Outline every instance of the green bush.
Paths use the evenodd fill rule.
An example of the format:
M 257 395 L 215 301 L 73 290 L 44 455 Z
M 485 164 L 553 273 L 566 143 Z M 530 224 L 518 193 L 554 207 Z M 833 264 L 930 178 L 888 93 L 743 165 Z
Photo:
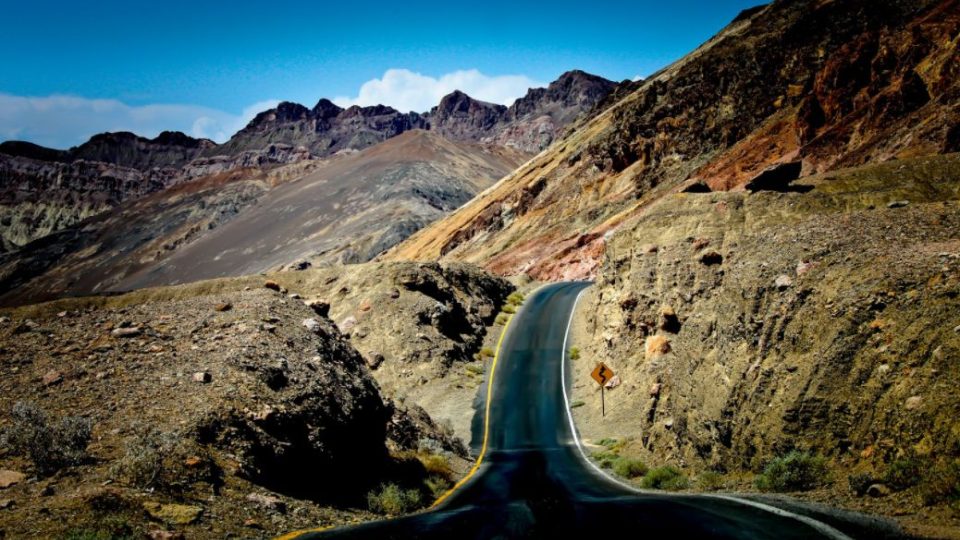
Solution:
M 379 491 L 375 490 L 368 493 L 367 498 L 369 509 L 373 512 L 390 515 L 398 515 L 412 511 L 421 506 L 422 498 L 420 492 L 415 489 L 403 489 L 392 483 L 387 483 L 380 486 Z
M 644 477 L 642 481 L 642 487 L 649 489 L 658 489 L 672 491 L 686 489 L 689 487 L 689 480 L 679 470 L 671 466 L 663 466 L 649 471 Z
M 613 462 L 613 472 L 619 476 L 626 478 L 635 478 L 643 476 L 648 473 L 648 468 L 641 460 L 622 457 Z
M 569 355 L 572 360 L 577 360 L 580 358 L 581 354 L 580 349 L 577 347 L 572 347 L 569 352 Z
M 509 316 L 505 314 L 501 313 L 495 318 L 495 324 L 497 325 L 504 326 L 508 323 L 509 319 Z
M 522 304 L 524 300 L 524 295 L 519 292 L 515 292 L 510 294 L 507 298 L 507 302 L 515 306 L 518 306 Z
M 758 476 L 755 482 L 758 489 L 777 492 L 810 490 L 827 482 L 827 464 L 825 458 L 804 452 L 793 451 L 784 456 L 775 458 L 768 463 L 762 474 Z
M 601 468 L 608 469 L 612 468 L 615 462 L 619 460 L 620 458 L 616 452 L 606 450 L 598 452 L 594 452 L 591 457 L 598 463 Z
M 507 304 L 502 307 L 502 312 L 508 314 L 515 314 L 516 312 L 516 307 L 511 304 Z
M 479 354 L 480 354 L 481 359 L 486 358 L 491 358 L 495 356 L 495 352 L 491 348 L 485 347 L 483 348 L 482 348 Z
M 87 458 L 86 450 L 91 438 L 92 424 L 88 419 L 72 416 L 65 417 L 55 424 L 50 423 L 45 412 L 34 404 L 26 402 L 17 402 L 12 409 L 12 423 L 0 436 L 0 445 L 11 453 L 25 456 L 31 460 L 39 473 L 43 475 L 50 474 L 62 468 L 82 464 Z
M 932 505 L 947 502 L 960 512 L 960 460 L 956 460 L 950 463 L 934 466 L 923 478 L 921 486 L 921 496 L 925 505 Z
M 725 483 L 723 475 L 721 473 L 714 471 L 705 471 L 697 476 L 697 483 L 700 488 L 707 491 L 714 491 L 722 489 L 725 487 Z
M 922 467 L 918 460 L 911 458 L 900 458 L 888 465 L 884 477 L 884 482 L 892 488 L 899 491 L 907 489 L 918 484 L 922 476 Z

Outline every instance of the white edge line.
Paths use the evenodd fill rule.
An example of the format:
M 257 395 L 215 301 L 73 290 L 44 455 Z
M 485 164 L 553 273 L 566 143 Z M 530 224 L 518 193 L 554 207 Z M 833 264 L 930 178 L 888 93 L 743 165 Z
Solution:
M 569 401 L 566 380 L 565 368 L 567 357 L 567 345 L 574 316 L 581 298 L 588 288 L 584 288 L 577 296 L 571 310 L 564 338 L 561 354 L 561 378 L 564 402 L 572 436 L 582 459 L 586 463 L 601 477 L 610 482 L 630 491 L 641 494 L 662 496 L 667 497 L 672 495 L 659 491 L 639 489 L 614 477 L 595 464 L 587 455 L 578 435 Z M 835 540 L 853 540 L 849 536 L 829 525 L 805 515 L 798 514 L 773 506 L 751 500 L 728 495 L 697 494 L 693 496 L 726 500 L 760 509 L 782 517 L 791 518 L 806 524 L 824 535 Z

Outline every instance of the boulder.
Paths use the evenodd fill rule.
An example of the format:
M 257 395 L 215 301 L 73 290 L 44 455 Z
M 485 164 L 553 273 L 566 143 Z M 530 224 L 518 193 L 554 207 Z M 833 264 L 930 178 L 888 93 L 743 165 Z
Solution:
M 51 370 L 44 374 L 42 378 L 42 382 L 44 386 L 52 386 L 61 383 L 63 380 L 63 376 L 61 372 L 55 370 Z
M 5 489 L 17 484 L 25 480 L 25 474 L 11 470 L 0 470 L 0 489 Z
M 251 493 L 247 495 L 246 500 L 264 509 L 280 513 L 285 513 L 287 508 L 285 503 L 275 496 L 258 493 Z
M 115 337 L 120 337 L 124 338 L 129 337 L 133 337 L 141 335 L 142 331 L 139 327 L 129 326 L 131 327 L 124 327 L 116 328 L 111 331 L 111 335 Z
M 197 372 L 192 375 L 192 380 L 196 382 L 205 384 L 211 382 L 212 378 L 211 373 L 204 371 L 202 372 Z
M 163 504 L 151 501 L 143 502 L 143 507 L 150 516 L 154 519 L 175 525 L 187 525 L 192 524 L 199 520 L 203 512 L 203 507 L 179 504 Z
M 873 484 L 868 487 L 866 493 L 871 497 L 877 498 L 881 497 L 885 497 L 891 494 L 891 489 L 887 486 L 883 484 L 877 483 L 878 484 Z

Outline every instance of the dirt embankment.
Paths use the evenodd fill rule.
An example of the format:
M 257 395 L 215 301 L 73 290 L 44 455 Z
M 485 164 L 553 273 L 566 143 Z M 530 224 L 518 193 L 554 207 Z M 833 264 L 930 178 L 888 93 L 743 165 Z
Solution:
M 954 474 L 960 443 L 960 395 L 956 387 L 960 347 L 960 158 L 957 154 L 836 172 L 802 181 L 812 191 L 682 194 L 666 198 L 612 238 L 596 285 L 583 297 L 575 343 L 582 351 L 575 370 L 574 399 L 585 402 L 574 410 L 578 424 L 587 440 L 618 439 L 618 450 L 654 466 L 671 465 L 682 469 L 699 489 L 754 489 L 753 480 L 772 459 L 796 450 L 828 458 L 828 470 L 808 496 L 876 513 L 891 514 L 923 534 L 957 534 L 930 526 L 958 527 L 957 502 L 940 480 Z M 605 361 L 619 376 L 619 386 L 606 391 L 607 417 L 600 418 L 598 387 L 588 376 L 595 360 Z M 871 487 L 876 497 L 858 496 L 853 490 Z

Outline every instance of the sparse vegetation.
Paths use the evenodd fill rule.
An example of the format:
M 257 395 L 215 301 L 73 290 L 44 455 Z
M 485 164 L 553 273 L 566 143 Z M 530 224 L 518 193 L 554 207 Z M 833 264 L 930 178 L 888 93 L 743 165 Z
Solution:
M 624 457 L 620 457 L 614 461 L 612 465 L 613 472 L 619 476 L 632 479 L 643 476 L 649 471 L 648 467 L 641 460 Z
M 921 496 L 925 505 L 931 505 L 948 502 L 955 511 L 960 512 L 960 460 L 955 460 L 946 464 L 941 464 L 932 468 L 924 475 L 921 485 Z
M 68 416 L 51 425 L 46 413 L 34 404 L 27 402 L 17 402 L 12 409 L 12 424 L 0 434 L 0 446 L 13 454 L 23 455 L 30 459 L 40 474 L 45 475 L 50 474 L 65 467 L 79 465 L 87 459 L 86 449 L 91 439 L 92 424 L 90 420 L 75 416 Z
M 374 512 L 389 515 L 397 515 L 413 511 L 421 505 L 422 499 L 420 491 L 415 489 L 403 489 L 396 484 L 392 483 L 381 484 L 378 490 L 368 492 L 367 499 L 369 509 Z
M 579 347 L 572 347 L 569 352 L 569 355 L 572 360 L 577 360 L 580 358 L 581 354 Z
M 704 471 L 697 476 L 697 483 L 700 488 L 707 491 L 716 491 L 725 488 L 725 481 L 723 476 L 721 473 L 714 471 Z
M 756 478 L 755 484 L 758 489 L 778 492 L 810 490 L 826 483 L 828 474 L 826 459 L 821 456 L 799 451 L 792 451 L 786 455 L 771 460 L 764 469 L 763 473 Z
M 670 466 L 663 466 L 649 471 L 644 477 L 642 481 L 642 487 L 649 489 L 658 489 L 672 491 L 687 489 L 690 486 L 687 477 L 674 467 Z
M 906 457 L 897 459 L 888 465 L 884 477 L 884 482 L 890 487 L 895 490 L 901 491 L 917 485 L 922 477 L 922 468 L 919 461 L 911 457 Z

